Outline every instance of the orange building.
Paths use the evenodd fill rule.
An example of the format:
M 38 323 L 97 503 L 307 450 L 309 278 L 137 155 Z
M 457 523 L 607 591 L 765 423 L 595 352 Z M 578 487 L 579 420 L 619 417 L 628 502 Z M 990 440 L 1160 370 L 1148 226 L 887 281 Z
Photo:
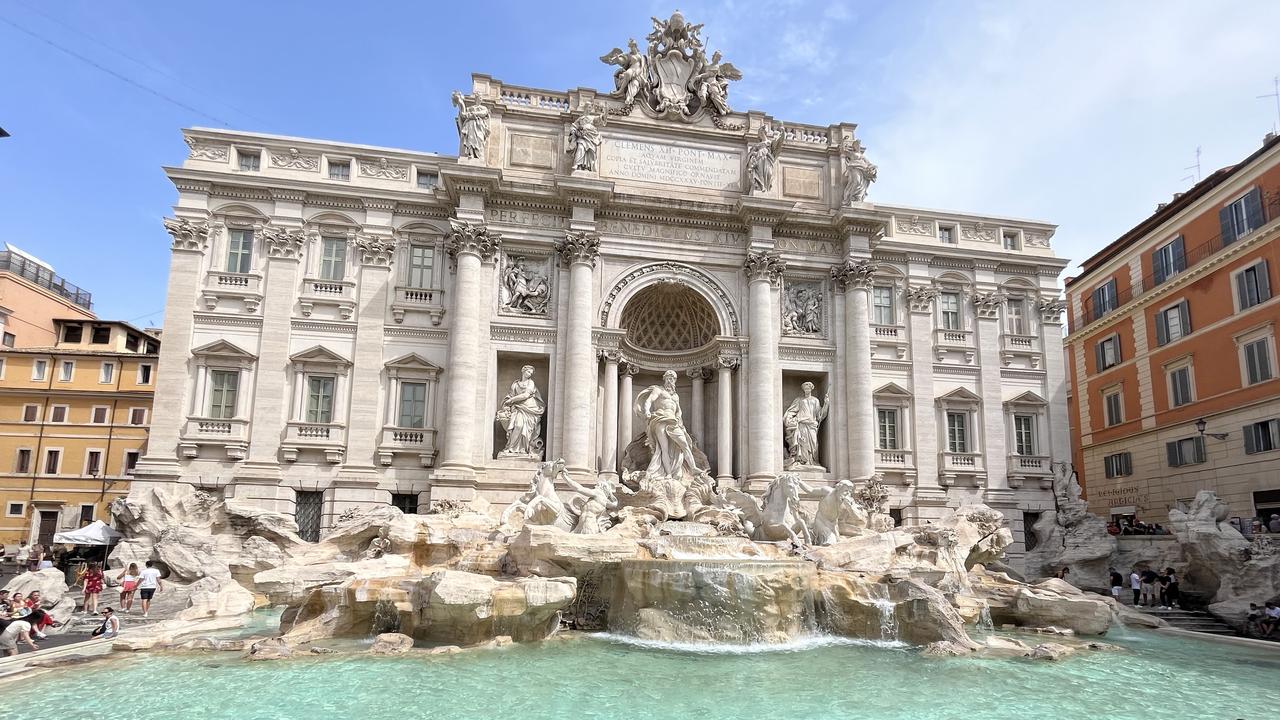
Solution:
M 6 243 L 4 251 L 0 251 L 0 345 L 7 347 L 50 347 L 57 341 L 54 323 L 56 319 L 94 319 L 91 295 L 55 274 L 52 267 L 36 258 Z
M 1214 490 L 1242 519 L 1280 513 L 1280 374 L 1277 370 L 1276 327 L 1280 309 L 1280 138 L 1269 136 L 1261 148 L 1241 162 L 1213 173 L 1086 261 L 1079 276 L 1066 279 L 1070 318 L 1066 342 L 1074 463 L 1094 514 L 1164 523 L 1169 509 L 1188 504 L 1200 489 Z

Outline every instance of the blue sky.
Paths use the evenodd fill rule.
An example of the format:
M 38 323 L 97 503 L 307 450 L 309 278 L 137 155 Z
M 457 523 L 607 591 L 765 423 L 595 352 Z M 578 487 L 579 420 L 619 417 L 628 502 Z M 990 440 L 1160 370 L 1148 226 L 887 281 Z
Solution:
M 1280 25 L 1280 3 L 816 2 L 543 3 L 517 2 L 413 3 L 248 2 L 186 3 L 0 0 L 0 124 L 14 136 L 0 141 L 0 238 L 48 260 L 65 278 L 93 292 L 100 316 L 154 325 L 161 322 L 169 251 L 161 223 L 177 196 L 160 169 L 183 161 L 182 126 L 213 126 L 451 153 L 457 151 L 449 92 L 468 88 L 470 72 L 485 72 L 506 82 L 543 88 L 610 87 L 611 72 L 596 57 L 649 31 L 649 15 L 667 16 L 677 6 L 746 77 L 730 90 L 734 109 L 759 109 L 786 120 L 814 123 L 854 122 L 881 174 L 869 200 L 1027 217 L 1058 223 L 1057 253 L 1080 260 L 1141 220 L 1161 201 L 1190 185 L 1198 145 L 1203 175 L 1251 153 L 1277 122 L 1275 103 L 1255 97 L 1270 92 L 1280 64 L 1274 32 Z M 89 64 L 94 62 L 149 89 L 131 85 Z M 74 59 L 46 40 L 86 57 Z

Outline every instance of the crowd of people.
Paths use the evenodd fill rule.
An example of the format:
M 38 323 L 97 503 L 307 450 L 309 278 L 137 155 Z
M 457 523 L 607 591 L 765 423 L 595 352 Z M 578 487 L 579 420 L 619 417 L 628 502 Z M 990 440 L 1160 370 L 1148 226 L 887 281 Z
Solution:
M 1181 600 L 1177 576 L 1172 566 L 1160 572 L 1150 568 L 1142 569 L 1134 567 L 1128 577 L 1128 585 L 1132 593 L 1133 605 L 1164 609 L 1179 608 Z M 1123 575 L 1113 567 L 1109 569 L 1112 596 L 1120 600 L 1126 583 Z
M 1246 625 L 1245 632 L 1247 636 L 1254 636 L 1265 639 L 1269 638 L 1280 625 L 1280 604 L 1268 601 L 1262 608 L 1254 603 L 1250 603 L 1249 611 L 1246 617 Z
M 1107 532 L 1111 535 L 1171 535 L 1170 531 L 1158 523 L 1150 524 L 1140 521 L 1130 522 L 1127 518 L 1122 518 L 1118 521 L 1109 522 L 1107 526 Z

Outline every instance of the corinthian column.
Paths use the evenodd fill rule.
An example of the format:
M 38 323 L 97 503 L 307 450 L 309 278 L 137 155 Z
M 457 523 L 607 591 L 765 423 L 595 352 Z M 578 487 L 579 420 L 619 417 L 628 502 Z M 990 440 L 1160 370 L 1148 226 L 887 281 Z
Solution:
M 620 355 L 617 350 L 607 350 L 601 353 L 605 362 L 604 379 L 604 405 L 602 423 L 602 448 L 600 473 L 617 479 L 618 431 L 618 376 Z
M 855 479 L 869 478 L 875 472 L 874 435 L 875 426 L 871 369 L 869 297 L 876 266 L 866 261 L 847 260 L 842 264 L 831 269 L 833 280 L 842 285 L 845 291 L 845 339 L 846 385 L 844 391 L 850 478 Z
M 717 481 L 721 487 L 730 487 L 734 485 L 733 464 L 732 377 L 733 368 L 738 365 L 738 358 L 730 356 L 719 356 L 717 363 Z
M 772 289 L 778 282 L 786 264 L 774 251 L 749 252 L 744 268 L 749 282 L 749 304 L 748 399 L 747 417 L 748 435 L 748 480 L 769 481 L 778 473 L 780 456 L 777 446 L 781 423 L 774 406 L 774 384 L 778 371 L 777 352 L 778 340 L 774 335 L 774 319 L 778 311 L 774 305 Z
M 501 237 L 480 224 L 451 220 L 453 228 L 446 239 L 446 250 L 454 261 L 456 270 L 449 336 L 449 362 L 446 375 L 447 389 L 441 469 L 455 471 L 467 475 L 474 475 L 475 447 L 476 404 L 479 360 L 478 353 L 482 303 L 482 263 L 492 259 L 501 246 Z
M 691 424 L 688 428 L 693 432 L 697 444 L 705 449 L 705 421 L 704 384 L 706 375 L 704 369 L 700 367 L 687 370 L 687 374 L 691 379 L 692 384 L 691 405 Z
M 561 412 L 563 457 L 569 470 L 595 475 L 590 429 L 593 410 L 591 403 L 591 389 L 596 383 L 596 365 L 591 336 L 592 320 L 592 289 L 593 269 L 599 253 L 599 237 L 591 233 L 568 231 L 557 247 L 561 260 L 569 269 L 569 284 L 565 343 L 565 406 Z
M 636 366 L 624 359 L 620 371 L 620 386 L 618 406 L 618 454 L 624 456 L 633 435 L 633 378 L 638 372 Z

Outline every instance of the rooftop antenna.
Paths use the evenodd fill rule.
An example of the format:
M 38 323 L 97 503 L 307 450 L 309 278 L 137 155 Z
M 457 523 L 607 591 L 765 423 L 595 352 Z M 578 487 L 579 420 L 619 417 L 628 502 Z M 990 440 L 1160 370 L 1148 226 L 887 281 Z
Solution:
M 1200 182 L 1201 170 L 1201 147 L 1197 146 L 1195 153 L 1196 160 L 1195 164 L 1184 168 L 1184 170 L 1194 170 L 1194 174 L 1182 177 L 1182 181 L 1193 180 L 1194 184 Z
M 1274 89 L 1273 93 L 1256 96 L 1259 99 L 1275 98 L 1276 102 L 1277 120 L 1280 123 L 1280 75 L 1278 75 L 1273 77 L 1273 85 Z M 1273 130 L 1280 130 L 1280 126 L 1273 126 Z

